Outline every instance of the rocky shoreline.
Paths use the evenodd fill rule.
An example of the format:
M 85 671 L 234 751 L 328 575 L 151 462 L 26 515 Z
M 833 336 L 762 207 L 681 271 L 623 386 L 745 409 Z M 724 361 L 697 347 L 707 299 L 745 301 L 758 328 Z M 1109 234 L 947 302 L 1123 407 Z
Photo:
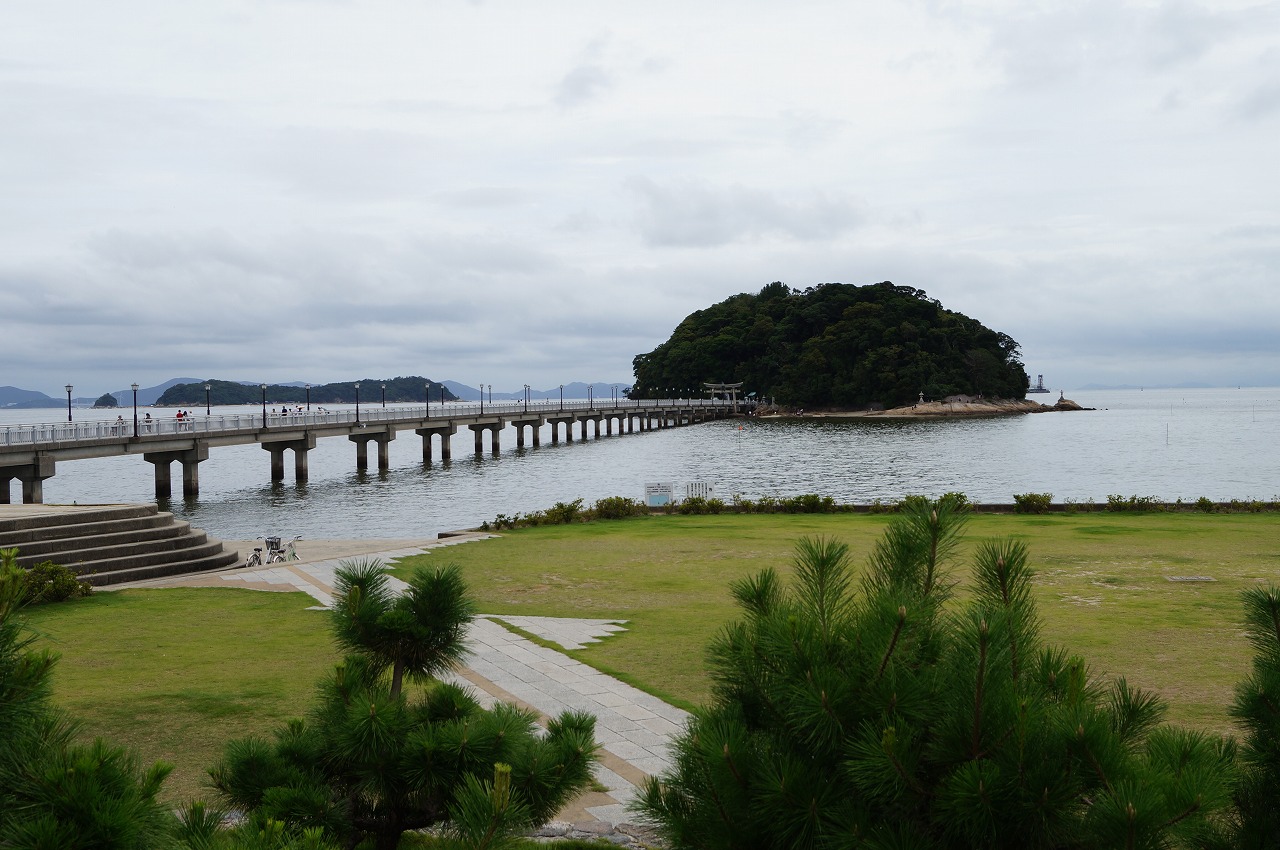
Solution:
M 762 418 L 922 418 L 987 417 L 1021 415 L 1033 413 L 1092 410 L 1062 396 L 1055 404 L 1049 405 L 1027 399 L 988 399 L 960 396 L 942 400 L 922 401 L 912 405 L 883 410 L 825 410 L 804 409 L 792 410 L 778 409 L 758 415 Z

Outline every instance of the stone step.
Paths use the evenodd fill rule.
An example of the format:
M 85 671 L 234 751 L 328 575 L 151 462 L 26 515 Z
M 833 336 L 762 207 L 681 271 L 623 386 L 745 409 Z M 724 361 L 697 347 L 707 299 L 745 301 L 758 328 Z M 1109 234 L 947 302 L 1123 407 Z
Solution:
M 62 564 L 87 580 L 93 573 L 105 573 L 144 567 L 167 566 L 171 568 L 166 574 L 178 574 L 187 572 L 186 564 L 223 552 L 221 541 L 209 539 L 201 532 L 199 544 L 183 548 L 123 555 L 116 557 L 107 557 L 83 561 L 69 562 Z
M 42 529 L 61 526 L 106 522 L 153 516 L 160 512 L 155 504 L 126 504 L 119 505 L 83 506 L 69 507 L 65 510 L 44 510 L 38 505 L 35 510 L 11 509 L 0 513 L 0 535 L 32 529 Z
M 138 581 L 192 573 L 206 572 L 230 568 L 238 565 L 241 559 L 236 551 L 219 551 L 218 553 L 182 563 L 179 570 L 172 564 L 156 564 L 105 570 L 81 577 L 94 586 L 105 586 L 127 582 Z M 221 549 L 221 541 L 211 541 Z
M 120 542 L 104 545 L 100 538 L 81 538 L 74 541 L 52 541 L 54 545 L 67 543 L 55 552 L 44 554 L 31 554 L 28 550 L 19 549 L 18 565 L 28 567 L 45 560 L 51 560 L 78 572 L 82 571 L 80 565 L 99 561 L 177 552 L 203 546 L 207 541 L 207 535 L 202 531 L 190 529 L 189 524 L 183 522 L 180 533 L 161 538 Z
M 127 520 L 120 523 L 94 523 L 87 526 L 67 526 L 70 536 L 51 538 L 47 536 L 37 536 L 21 542 L 9 542 L 0 535 L 0 549 L 15 545 L 19 549 L 20 563 L 28 564 L 33 557 L 39 560 L 51 559 L 56 561 L 64 553 L 100 547 L 160 540 L 179 537 L 190 533 L 190 524 L 184 521 L 175 521 L 168 513 L 143 519 L 161 520 L 161 522 L 148 522 L 145 526 L 129 527 L 140 520 Z M 30 534 L 34 532 L 29 531 L 18 534 Z
M 226 568 L 239 562 L 238 553 L 223 551 L 222 543 L 150 504 L 133 505 L 67 506 L 0 506 L 0 548 L 19 548 L 18 564 L 28 567 L 47 560 L 65 566 L 94 584 L 107 584 Z

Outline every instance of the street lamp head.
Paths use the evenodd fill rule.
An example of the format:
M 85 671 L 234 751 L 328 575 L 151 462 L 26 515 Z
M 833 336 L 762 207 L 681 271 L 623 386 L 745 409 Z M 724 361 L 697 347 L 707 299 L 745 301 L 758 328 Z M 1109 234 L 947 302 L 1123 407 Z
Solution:
M 132 390 L 136 393 L 139 388 L 139 384 L 135 383 L 134 382 L 131 386 Z
M 73 385 L 69 384 L 68 383 L 65 387 L 65 388 L 68 393 L 71 393 L 73 390 Z
M 267 385 L 265 384 L 261 384 L 260 386 L 261 390 L 265 391 L 267 389 Z
M 209 383 L 205 383 L 204 386 L 205 391 L 209 391 L 211 390 L 211 386 Z
M 354 384 L 354 387 L 357 391 L 360 387 L 362 385 L 358 382 Z

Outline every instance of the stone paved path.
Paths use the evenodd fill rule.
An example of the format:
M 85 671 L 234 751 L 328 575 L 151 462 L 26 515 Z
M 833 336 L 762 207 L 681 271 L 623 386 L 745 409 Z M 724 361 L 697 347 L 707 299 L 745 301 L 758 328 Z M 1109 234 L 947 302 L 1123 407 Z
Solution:
M 615 620 L 557 618 L 482 614 L 473 623 L 467 636 L 471 647 L 464 666 L 450 678 L 473 688 L 486 706 L 500 700 L 535 709 L 544 720 L 567 710 L 580 710 L 596 715 L 596 738 L 601 747 L 601 760 L 595 775 L 605 791 L 588 792 L 558 817 L 574 824 L 590 821 L 614 825 L 632 820 L 625 809 L 646 777 L 665 771 L 670 765 L 670 739 L 682 729 L 688 717 L 687 713 L 556 651 L 540 645 L 505 628 L 504 623 L 567 649 L 577 649 L 625 630 L 625 621 Z M 272 591 L 302 591 L 313 597 L 321 608 L 331 605 L 335 572 L 341 560 L 336 559 L 193 575 L 112 587 L 233 586 Z M 364 557 L 390 561 L 485 536 L 475 535 L 414 548 L 373 553 Z M 392 586 L 403 590 L 405 583 L 391 577 Z

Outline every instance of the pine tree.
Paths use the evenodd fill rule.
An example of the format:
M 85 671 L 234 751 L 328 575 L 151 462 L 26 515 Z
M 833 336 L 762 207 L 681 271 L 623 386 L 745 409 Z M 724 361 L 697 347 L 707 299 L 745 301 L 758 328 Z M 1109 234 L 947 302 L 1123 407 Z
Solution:
M 1161 725 L 1162 703 L 1120 680 L 1106 686 L 1092 677 L 1084 661 L 1043 643 L 1031 590 L 1026 548 L 1016 541 L 982 543 L 975 551 L 970 601 L 956 606 L 947 566 L 965 521 L 963 501 L 950 495 L 937 501 L 910 498 L 873 552 L 865 578 L 855 581 L 846 546 L 830 540 L 804 540 L 797 547 L 794 582 L 787 587 L 772 569 L 732 585 L 743 618 L 725 629 L 709 647 L 714 696 L 674 746 L 674 769 L 647 784 L 640 806 L 677 848 L 1036 848 L 1197 846 L 1214 841 L 1230 796 L 1230 751 L 1217 740 Z
M 447 824 L 473 848 L 491 847 L 517 829 L 544 822 L 588 785 L 595 756 L 594 717 L 568 711 L 540 731 L 535 713 L 504 704 L 485 711 L 465 689 L 432 679 L 462 656 L 464 628 L 473 609 L 457 567 L 418 571 L 403 596 L 391 593 L 380 561 L 346 563 L 339 569 L 333 608 L 334 630 L 340 646 L 352 652 L 319 687 L 318 701 L 307 719 L 291 721 L 268 740 L 248 738 L 232 742 L 210 774 L 225 803 L 245 811 L 261 830 L 281 822 L 293 836 L 311 828 L 349 848 L 369 837 L 378 850 L 394 850 L 403 831 Z M 421 692 L 404 687 L 405 678 L 424 681 Z
M 1254 650 L 1251 676 L 1238 685 L 1232 714 L 1243 726 L 1245 735 L 1241 748 L 1242 774 L 1236 795 L 1239 817 L 1234 846 L 1259 850 L 1280 848 L 1280 589 L 1271 587 L 1247 589 L 1243 594 L 1246 633 Z
M 35 637 L 18 618 L 24 592 L 23 574 L 15 564 L 16 550 L 0 550 L 0 847 L 59 850 L 143 850 L 175 847 L 178 821 L 155 799 L 171 767 L 161 761 L 143 770 L 132 753 L 99 740 L 88 743 L 75 743 L 79 727 L 52 704 L 50 677 L 58 656 L 33 647 Z

